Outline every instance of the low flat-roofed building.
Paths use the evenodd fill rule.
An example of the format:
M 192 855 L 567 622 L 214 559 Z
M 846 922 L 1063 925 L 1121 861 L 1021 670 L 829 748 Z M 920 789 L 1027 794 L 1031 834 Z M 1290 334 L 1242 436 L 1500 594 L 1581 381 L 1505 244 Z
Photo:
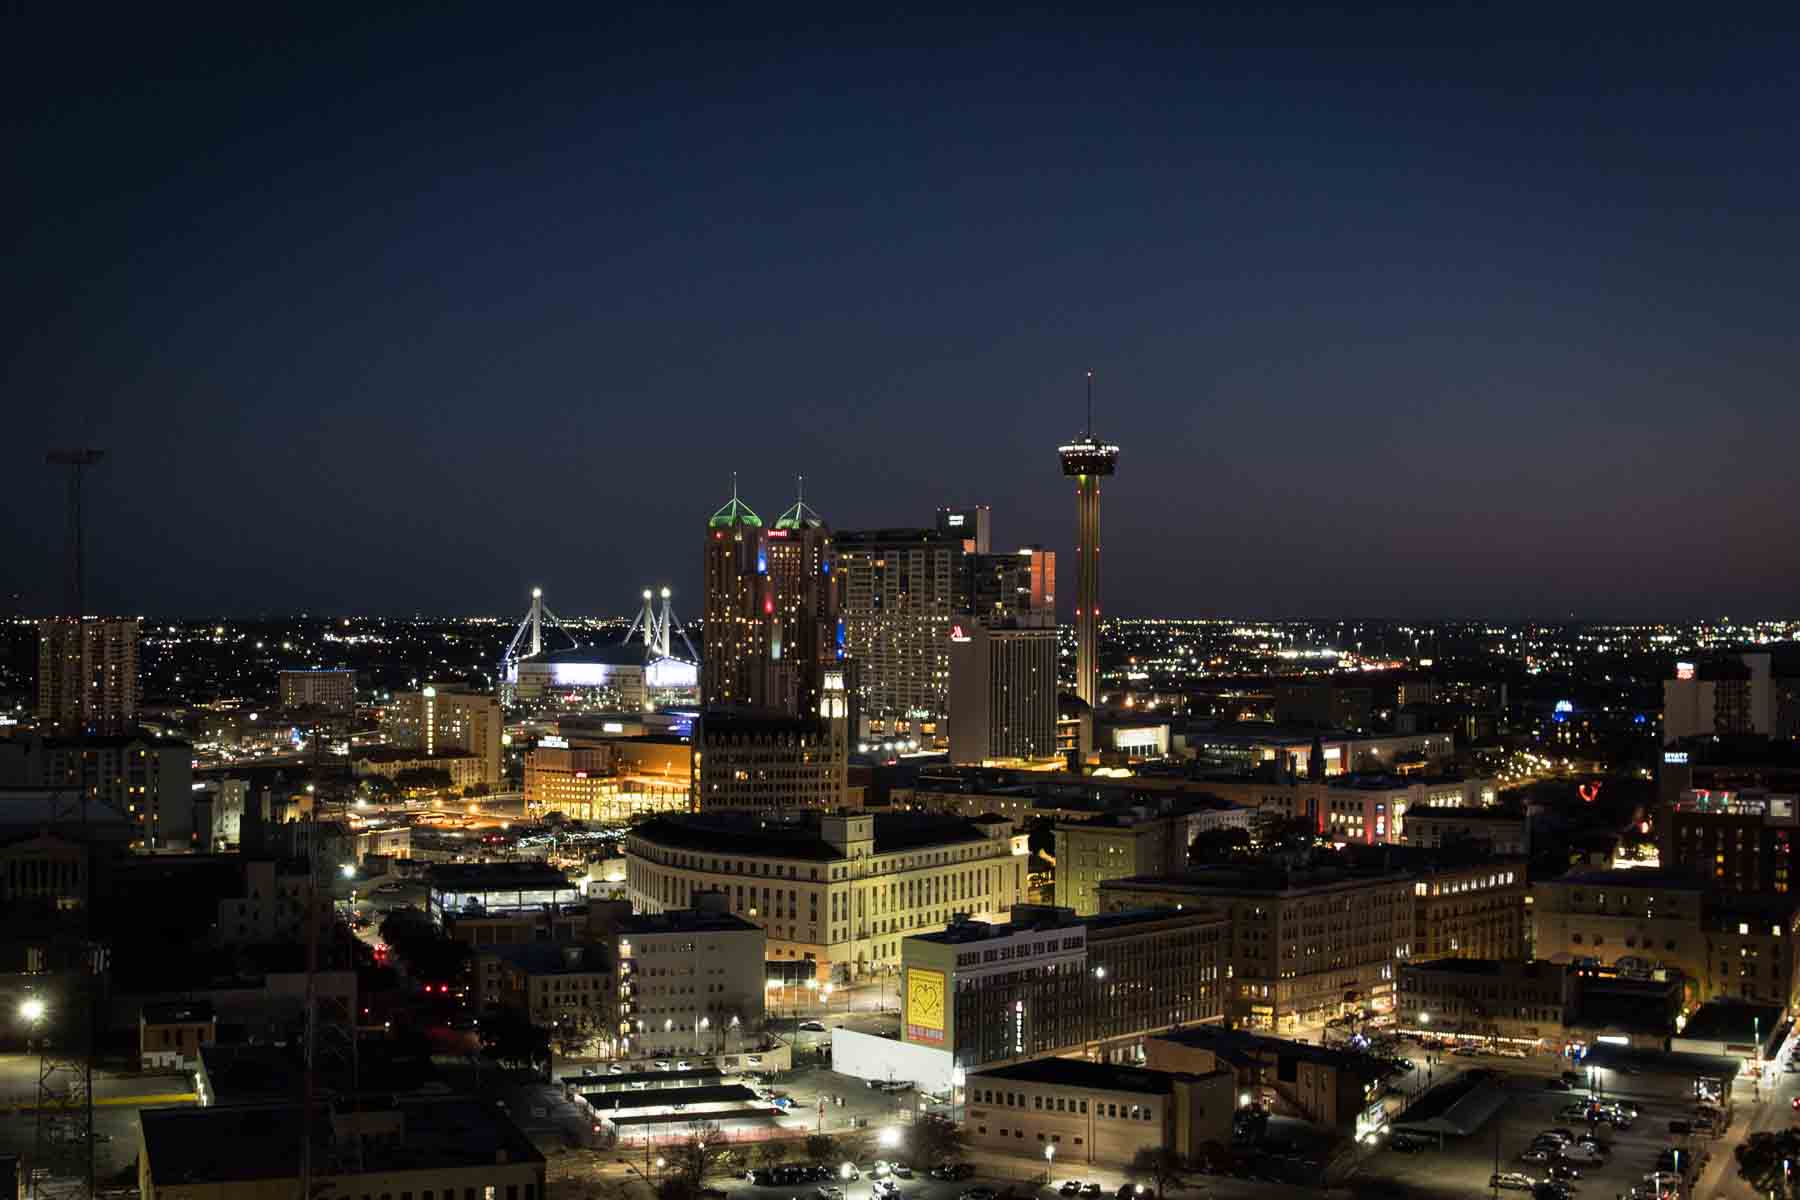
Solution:
M 1044 1158 L 1048 1149 L 1056 1162 L 1129 1164 L 1140 1150 L 1167 1148 L 1184 1157 L 1195 1157 L 1207 1142 L 1229 1143 L 1236 1086 L 1231 1072 L 1217 1067 L 1205 1072 L 1176 1072 L 1048 1057 L 968 1074 L 963 1131 L 970 1148 Z
M 1783 1011 L 1775 1006 L 1729 1001 L 1714 1001 L 1701 1006 L 1690 1015 L 1680 1033 L 1671 1040 L 1670 1049 L 1675 1052 L 1768 1061 L 1775 1057 L 1779 1048 L 1778 1036 L 1785 1024 Z
M 1149 1066 L 1166 1071 L 1207 1072 L 1223 1066 L 1235 1079 L 1234 1091 L 1270 1111 L 1357 1136 L 1379 1128 L 1386 1117 L 1379 1101 L 1381 1068 L 1368 1056 L 1308 1043 L 1211 1026 L 1174 1030 L 1146 1041 Z
M 470 916 L 508 912 L 545 911 L 547 906 L 570 905 L 579 900 L 580 890 L 561 870 L 541 863 L 512 862 L 473 864 L 434 864 L 427 873 L 428 913 L 440 923 L 449 912 Z
M 217 1023 L 213 1007 L 208 1001 L 145 1004 L 141 1010 L 139 1036 L 141 1070 L 191 1069 L 197 1065 L 201 1048 L 212 1043 L 216 1039 Z
M 311 1123 L 313 1162 L 334 1166 L 313 1176 L 317 1200 L 359 1200 L 364 1196 L 413 1194 L 418 1200 L 450 1200 L 470 1194 L 495 1200 L 544 1200 L 545 1158 L 502 1111 L 472 1098 L 455 1098 L 316 1107 Z M 257 1104 L 198 1108 L 148 1108 L 140 1111 L 138 1170 L 141 1200 L 219 1200 L 298 1195 L 302 1140 L 309 1125 L 300 1104 Z

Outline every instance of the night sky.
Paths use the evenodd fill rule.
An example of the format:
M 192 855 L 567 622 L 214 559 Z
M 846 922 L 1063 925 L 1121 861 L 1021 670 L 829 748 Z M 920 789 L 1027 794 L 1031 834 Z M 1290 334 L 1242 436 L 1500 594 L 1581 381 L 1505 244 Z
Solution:
M 860 5 L 637 15 L 494 4 L 357 19 L 322 10 L 50 7 L 8 21 L 0 381 L 6 405 L 3 589 L 40 613 L 61 598 L 63 480 L 41 462 L 49 446 L 104 446 L 111 458 L 91 479 L 91 610 L 198 616 L 281 612 L 517 614 L 535 583 L 567 614 L 626 612 L 645 584 L 671 582 L 683 616 L 697 615 L 701 528 L 739 471 L 744 499 L 773 520 L 805 472 L 807 498 L 836 528 L 929 524 L 936 505 L 988 502 L 1000 545 L 1041 542 L 1060 551 L 1064 611 L 1073 603 L 1073 491 L 1059 478 L 1054 446 L 1082 426 L 1082 371 L 1098 372 L 1097 432 L 1123 445 L 1119 476 L 1104 493 L 1106 611 L 1122 615 L 1594 617 L 1793 616 L 1800 569 L 1800 283 L 1800 39 L 1792 28 L 1647 26 L 1638 7 L 1130 17 L 1114 9 L 1005 20 L 892 7 L 878 23 L 849 25 Z

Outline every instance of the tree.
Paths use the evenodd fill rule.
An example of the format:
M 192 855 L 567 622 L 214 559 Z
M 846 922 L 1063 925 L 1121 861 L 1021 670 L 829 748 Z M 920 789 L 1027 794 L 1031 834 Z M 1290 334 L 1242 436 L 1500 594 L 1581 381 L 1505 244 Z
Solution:
M 1200 832 L 1194 838 L 1189 849 L 1189 863 L 1198 866 L 1228 862 L 1248 854 L 1251 846 L 1251 838 L 1248 830 L 1240 827 L 1223 827 Z
M 790 1148 L 787 1142 L 776 1139 L 768 1139 L 758 1145 L 756 1153 L 758 1163 L 763 1166 L 771 1167 L 781 1164 L 788 1156 Z
M 805 1147 L 808 1158 L 816 1162 L 830 1164 L 841 1160 L 837 1140 L 831 1136 L 821 1133 L 808 1136 L 805 1141 Z
M 1274 812 L 1259 812 L 1253 817 L 1252 840 L 1255 845 L 1265 850 L 1280 848 L 1301 848 L 1314 845 L 1317 839 L 1317 827 L 1311 819 L 1303 817 L 1293 818 Z
M 957 1157 L 963 1149 L 963 1131 L 957 1123 L 935 1114 L 927 1114 L 914 1123 L 909 1130 L 905 1147 L 912 1166 L 928 1169 Z
M 483 1056 L 500 1063 L 533 1068 L 550 1061 L 549 1035 L 546 1031 L 533 1025 L 513 1009 L 502 1007 L 490 1007 L 483 1012 L 480 1027 Z
M 1178 1152 L 1163 1146 L 1139 1148 L 1134 1157 L 1131 1168 L 1132 1175 L 1154 1182 L 1157 1200 L 1162 1200 L 1165 1189 L 1170 1186 L 1179 1186 L 1188 1164 Z
M 733 1148 L 717 1124 L 703 1119 L 694 1119 L 687 1124 L 684 1138 L 669 1153 L 669 1169 L 674 1176 L 697 1188 L 708 1176 L 720 1173 L 724 1170 L 724 1164 L 733 1156 Z

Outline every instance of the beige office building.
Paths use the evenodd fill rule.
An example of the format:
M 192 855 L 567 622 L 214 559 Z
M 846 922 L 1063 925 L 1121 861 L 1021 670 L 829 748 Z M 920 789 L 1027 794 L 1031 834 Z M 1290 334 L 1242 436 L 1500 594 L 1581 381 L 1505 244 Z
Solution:
M 1050 1057 L 968 1074 L 963 1135 L 971 1148 L 1039 1159 L 1053 1180 L 1063 1164 L 1129 1165 L 1140 1151 L 1166 1148 L 1185 1158 L 1197 1157 L 1208 1142 L 1230 1143 L 1235 1090 L 1232 1072 L 1217 1068 L 1205 1074 L 1177 1073 Z
M 1232 931 L 1226 1015 L 1239 1026 L 1285 1032 L 1358 1011 L 1392 1012 L 1395 969 L 1412 953 L 1414 877 L 1400 871 L 1353 875 L 1337 871 L 1289 872 L 1277 868 L 1221 867 L 1195 869 L 1176 877 L 1111 880 L 1100 885 L 1100 912 L 1110 912 L 1161 905 L 1212 908 L 1228 915 Z
M 1800 902 L 1789 896 L 1707 892 L 1701 880 L 1678 873 L 1646 869 L 1579 871 L 1532 884 L 1533 953 L 1553 962 L 1588 962 L 1649 973 L 1661 965 L 1679 969 L 1692 983 L 1691 1006 L 1722 999 L 1792 1007 L 1796 994 L 1793 940 L 1800 928 Z
M 944 927 L 958 912 L 999 919 L 1024 897 L 1027 886 L 1025 840 L 1002 818 L 974 821 L 912 813 L 761 812 L 739 809 L 655 818 L 635 828 L 626 840 L 628 894 L 637 912 L 651 914 L 690 907 L 698 894 L 724 891 L 730 898 L 730 912 L 766 929 L 770 959 L 812 960 L 819 980 L 846 979 L 899 969 L 903 937 Z
M 1140 876 L 1161 876 L 1186 869 L 1194 822 L 1193 814 L 1152 812 L 1139 808 L 1074 821 L 1059 821 L 1055 827 L 1056 891 L 1057 901 L 1083 915 L 1098 913 L 1101 882 Z

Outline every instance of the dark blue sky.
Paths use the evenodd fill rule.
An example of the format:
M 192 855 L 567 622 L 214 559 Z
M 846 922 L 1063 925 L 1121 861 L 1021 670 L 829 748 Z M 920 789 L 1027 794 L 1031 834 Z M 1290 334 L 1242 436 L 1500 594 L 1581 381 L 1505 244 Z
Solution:
M 1107 611 L 1118 614 L 1611 616 L 1792 615 L 1799 569 L 1799 40 L 1791 27 L 1646 26 L 1644 7 L 1125 16 L 1109 9 L 1008 19 L 896 9 L 879 23 L 853 24 L 856 7 L 635 14 L 488 6 L 354 19 L 307 9 L 126 18 L 73 8 L 14 22 L 6 86 L 5 276 L 0 344 L 8 502 L 0 558 L 27 611 L 51 609 L 61 595 L 62 484 L 41 462 L 47 445 L 102 445 L 112 458 L 93 478 L 91 606 L 158 614 L 521 611 L 535 583 L 566 613 L 626 611 L 641 585 L 669 580 L 696 613 L 701 526 L 739 470 L 745 499 L 773 518 L 805 471 L 808 498 L 838 528 L 927 522 L 938 503 L 990 502 L 998 540 L 1058 548 L 1071 603 L 1073 498 L 1057 474 L 1054 445 L 1081 425 L 1081 371 L 1099 372 L 1099 429 L 1125 451 L 1105 499 Z

